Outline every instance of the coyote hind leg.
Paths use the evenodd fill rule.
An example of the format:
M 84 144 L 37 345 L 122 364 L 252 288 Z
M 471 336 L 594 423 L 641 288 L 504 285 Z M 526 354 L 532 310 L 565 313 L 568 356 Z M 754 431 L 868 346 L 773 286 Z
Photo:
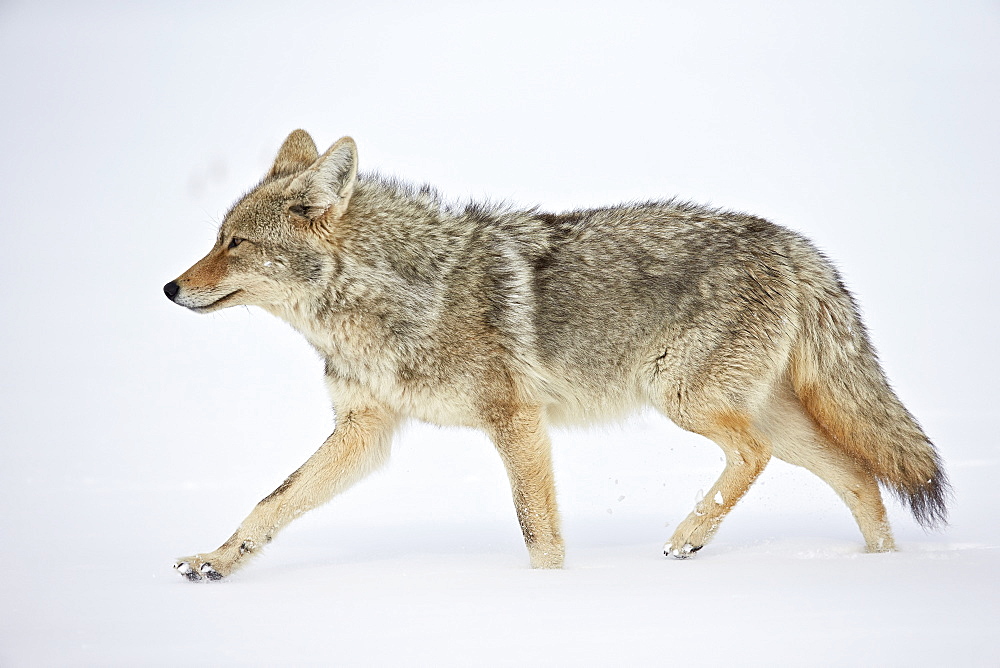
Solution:
M 768 433 L 773 444 L 775 456 L 792 464 L 806 468 L 832 487 L 849 508 L 864 538 L 868 552 L 885 552 L 895 550 L 895 545 L 878 485 L 874 477 L 850 457 L 816 426 L 786 380 L 773 394 L 766 410 L 762 426 Z
M 706 495 L 697 504 L 693 511 L 680 523 L 664 549 L 665 555 L 683 559 L 691 556 L 711 540 L 725 516 L 746 493 L 770 460 L 771 446 L 767 438 L 756 429 L 748 413 L 739 411 L 716 412 L 694 425 L 681 425 L 711 439 L 719 445 L 725 453 L 726 463 L 722 474 Z
M 259 502 L 233 535 L 214 552 L 178 558 L 174 568 L 189 580 L 219 580 L 241 567 L 249 557 L 269 542 L 278 531 L 299 515 L 324 503 L 375 469 L 387 459 L 395 419 L 379 409 L 355 409 L 339 417 L 334 432 L 314 454 L 273 492 Z

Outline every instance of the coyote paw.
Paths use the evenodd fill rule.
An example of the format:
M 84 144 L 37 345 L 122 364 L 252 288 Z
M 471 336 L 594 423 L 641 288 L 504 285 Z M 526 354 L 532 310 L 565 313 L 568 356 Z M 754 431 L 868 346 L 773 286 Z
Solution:
M 537 569 L 562 569 L 564 561 L 564 547 L 561 543 L 557 543 L 544 547 L 533 545 L 529 547 L 529 555 L 531 567 Z
M 720 515 L 713 515 L 710 511 L 715 509 L 702 509 L 697 507 L 692 513 L 680 523 L 664 547 L 664 555 L 680 559 L 690 558 L 707 544 L 712 539 L 721 519 Z
M 669 542 L 664 547 L 664 555 L 680 559 L 685 559 L 690 558 L 693 554 L 702 549 L 703 545 L 694 546 L 689 543 L 680 544 L 675 547 L 673 543 Z
M 206 578 L 211 581 L 221 580 L 223 576 L 212 564 L 204 560 L 199 556 L 178 559 L 174 566 L 175 570 L 183 577 L 190 581 L 199 581 Z

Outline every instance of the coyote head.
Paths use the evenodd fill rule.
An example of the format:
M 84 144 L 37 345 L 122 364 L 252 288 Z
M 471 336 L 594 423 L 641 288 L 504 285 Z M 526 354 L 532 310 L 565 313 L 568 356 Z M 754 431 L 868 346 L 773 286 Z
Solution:
M 346 211 L 357 181 L 357 153 L 354 141 L 348 137 L 341 138 L 321 157 L 311 137 L 301 129 L 288 135 L 264 180 L 232 207 L 223 220 L 215 245 L 210 252 L 179 277 L 164 286 L 164 292 L 169 299 L 194 311 L 204 313 L 235 305 L 256 305 L 266 307 L 278 304 L 294 304 L 308 287 L 323 284 L 335 270 L 335 255 L 329 245 L 334 242 L 330 233 Z

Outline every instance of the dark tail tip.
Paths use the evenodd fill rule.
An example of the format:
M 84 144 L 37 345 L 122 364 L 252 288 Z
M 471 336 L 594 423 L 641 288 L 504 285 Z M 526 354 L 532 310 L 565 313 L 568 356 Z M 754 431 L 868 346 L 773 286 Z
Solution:
M 935 475 L 915 489 L 905 489 L 902 494 L 915 519 L 925 530 L 943 529 L 947 524 L 947 504 L 952 496 L 952 491 L 946 475 L 939 468 Z

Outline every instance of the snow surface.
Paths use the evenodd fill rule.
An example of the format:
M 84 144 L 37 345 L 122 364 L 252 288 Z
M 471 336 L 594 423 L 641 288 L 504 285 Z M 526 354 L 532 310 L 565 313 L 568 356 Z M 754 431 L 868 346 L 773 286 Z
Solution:
M 472 3 L 65 3 L 14 1 L 0 5 L 0 214 L 2 224 L 0 426 L 0 655 L 1 666 L 346 665 L 462 666 L 467 665 L 996 665 L 1000 559 L 996 257 L 1000 203 L 1000 11 L 994 2 L 912 3 L 508 3 L 492 8 Z M 890 509 L 900 552 L 868 556 L 849 514 L 830 489 L 802 470 L 774 461 L 707 548 L 685 562 L 661 557 L 661 545 L 722 469 L 719 449 L 651 414 L 595 430 L 555 432 L 554 449 L 568 558 L 565 571 L 530 571 L 499 459 L 478 433 L 413 424 L 397 442 L 391 464 L 332 503 L 299 519 L 244 571 L 221 583 L 189 583 L 172 570 L 173 557 L 215 548 L 253 506 L 316 448 L 332 427 L 318 361 L 298 335 L 262 312 L 241 308 L 201 318 L 163 299 L 160 287 L 204 254 L 228 205 L 261 176 L 282 138 L 296 126 L 311 130 L 323 149 L 345 133 L 357 139 L 363 166 L 436 186 L 455 199 L 492 197 L 553 210 L 675 195 L 757 213 L 804 232 L 835 259 L 858 296 L 887 370 L 901 396 L 940 447 L 956 491 L 949 529 L 925 535 L 895 503 Z

